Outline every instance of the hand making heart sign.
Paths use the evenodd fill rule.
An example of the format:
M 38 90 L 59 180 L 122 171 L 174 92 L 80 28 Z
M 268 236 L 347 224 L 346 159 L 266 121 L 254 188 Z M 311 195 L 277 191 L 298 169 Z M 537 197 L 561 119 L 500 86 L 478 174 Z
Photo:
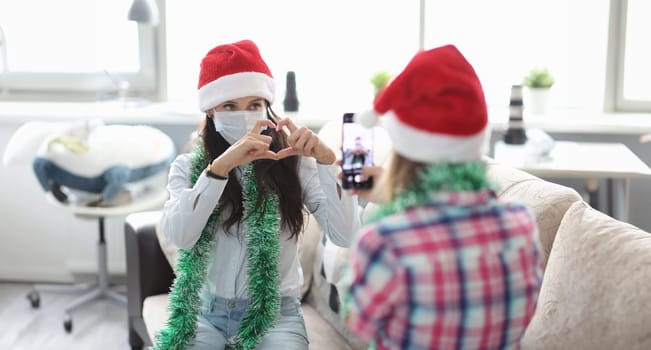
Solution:
M 215 174 L 226 177 L 231 170 L 240 165 L 259 159 L 266 159 L 279 160 L 291 156 L 297 155 L 313 157 L 321 164 L 332 164 L 336 159 L 334 151 L 329 147 L 311 130 L 302 126 L 298 128 L 290 118 L 284 118 L 276 124 L 267 119 L 257 121 L 253 128 L 211 163 L 210 170 Z M 260 134 L 263 126 L 275 129 L 276 131 L 289 130 L 287 138 L 289 146 L 277 152 L 271 151 L 269 147 L 272 141 L 272 136 Z
M 303 126 L 297 127 L 290 118 L 284 118 L 277 123 L 276 130 L 278 131 L 283 130 L 283 127 L 287 127 L 289 131 L 288 138 L 289 147 L 278 152 L 280 159 L 292 155 L 298 155 L 310 157 L 314 157 L 319 164 L 331 164 L 335 162 L 336 158 L 334 151 L 317 136 L 313 131 L 308 128 Z

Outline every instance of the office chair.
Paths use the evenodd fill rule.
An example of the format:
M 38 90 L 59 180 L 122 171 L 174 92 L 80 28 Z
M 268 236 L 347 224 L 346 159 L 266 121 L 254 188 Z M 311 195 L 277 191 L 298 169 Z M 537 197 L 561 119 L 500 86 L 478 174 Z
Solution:
M 120 293 L 121 286 L 113 286 L 109 281 L 105 227 L 105 219 L 109 217 L 125 217 L 131 213 L 161 208 L 168 195 L 165 188 L 167 171 L 176 154 L 174 142 L 168 135 L 153 127 L 144 125 L 124 125 L 118 124 L 106 125 L 102 120 L 94 119 L 70 123 L 58 122 L 45 123 L 29 122 L 22 125 L 12 136 L 3 157 L 3 165 L 21 164 L 31 160 L 35 176 L 50 202 L 64 209 L 76 217 L 98 220 L 97 262 L 98 272 L 97 282 L 91 286 L 75 284 L 71 286 L 36 284 L 27 296 L 32 308 L 40 308 L 42 292 L 82 293 L 79 297 L 64 307 L 64 329 L 70 333 L 73 327 L 71 312 L 96 299 L 108 298 L 126 306 L 126 297 Z
M 105 219 L 111 217 L 125 217 L 131 213 L 154 209 L 160 209 L 169 195 L 163 186 L 160 190 L 148 192 L 123 205 L 107 207 L 95 206 L 85 206 L 67 205 L 59 201 L 57 191 L 47 193 L 46 195 L 49 201 L 65 209 L 77 217 L 83 218 L 96 219 L 98 223 L 97 264 L 98 269 L 97 282 L 90 286 L 83 284 L 68 285 L 45 284 L 35 284 L 27 296 L 32 308 L 39 308 L 41 303 L 41 293 L 51 292 L 60 293 L 83 293 L 70 302 L 63 309 L 64 316 L 63 325 L 66 332 L 71 333 L 73 328 L 72 312 L 77 309 L 93 301 L 100 299 L 110 299 L 126 307 L 126 297 L 123 293 L 127 290 L 124 285 L 115 285 L 110 283 L 107 262 L 107 252 L 105 230 Z

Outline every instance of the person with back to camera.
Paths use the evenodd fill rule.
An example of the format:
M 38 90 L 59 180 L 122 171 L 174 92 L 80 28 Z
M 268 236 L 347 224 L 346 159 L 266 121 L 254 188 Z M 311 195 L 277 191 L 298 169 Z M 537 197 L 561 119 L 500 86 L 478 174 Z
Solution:
M 206 113 L 199 139 L 192 151 L 177 157 L 170 170 L 168 185 L 170 197 L 165 204 L 161 227 L 166 238 L 180 247 L 176 277 L 170 297 L 170 314 L 166 327 L 156 336 L 155 349 L 308 349 L 308 342 L 299 297 L 303 277 L 297 252 L 297 239 L 304 226 L 304 210 L 310 211 L 335 244 L 349 246 L 352 232 L 359 228 L 356 197 L 340 192 L 334 172 L 335 153 L 309 129 L 296 126 L 291 119 L 279 119 L 271 109 L 274 98 L 274 80 L 255 43 L 245 40 L 218 46 L 209 51 L 201 63 L 198 91 L 200 110 Z
M 385 171 L 380 167 L 364 168 L 365 176 L 380 176 L 378 189 L 349 191 L 380 205 L 356 237 L 351 247 L 344 294 L 344 319 L 351 330 L 380 349 L 517 349 L 521 338 L 534 313 L 541 280 L 541 266 L 536 224 L 530 211 L 522 204 L 498 200 L 486 177 L 486 167 L 482 159 L 488 128 L 487 111 L 483 91 L 475 71 L 454 45 L 446 45 L 416 54 L 402 72 L 375 98 L 373 111 L 359 113 L 355 119 L 368 127 L 381 120 L 393 144 L 392 157 Z

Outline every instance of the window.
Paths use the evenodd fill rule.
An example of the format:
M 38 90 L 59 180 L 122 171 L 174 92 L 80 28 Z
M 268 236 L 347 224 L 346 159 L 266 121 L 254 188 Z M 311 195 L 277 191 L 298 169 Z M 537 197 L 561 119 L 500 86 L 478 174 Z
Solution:
M 157 71 L 159 63 L 156 57 L 155 28 L 139 25 L 126 19 L 131 0 L 59 0 L 55 1 L 39 0 L 10 0 L 0 2 L 0 54 L 0 99 L 92 100 L 113 97 L 121 85 L 138 94 L 153 97 L 157 95 Z
M 648 49 L 647 39 L 651 34 L 651 24 L 648 20 L 648 16 L 651 12 L 651 3 L 644 0 L 612 0 L 611 9 L 611 29 L 609 45 L 610 54 L 608 63 L 610 88 L 606 108 L 611 111 L 635 112 L 651 110 L 651 91 L 648 87 L 651 76 L 651 54 Z
M 295 71 L 301 112 L 327 115 L 369 107 L 373 98 L 370 77 L 381 69 L 397 75 L 420 46 L 427 48 L 449 43 L 455 44 L 475 67 L 484 88 L 489 106 L 502 107 L 508 104 L 511 84 L 522 83 L 522 78 L 531 68 L 548 67 L 556 79 L 552 92 L 552 107 L 602 111 L 631 111 L 651 110 L 651 91 L 645 84 L 651 76 L 651 52 L 645 48 L 645 38 L 651 34 L 651 23 L 645 19 L 651 8 L 646 0 L 462 0 L 450 1 L 416 0 L 336 0 L 317 2 L 294 0 L 253 0 L 245 2 L 200 0 L 174 1 L 157 0 L 161 11 L 161 25 L 155 29 L 124 20 L 131 0 L 6 0 L 0 2 L 0 28 L 4 29 L 5 41 L 0 34 L 0 53 L 6 48 L 6 60 L 0 54 L 0 99 L 93 100 L 113 97 L 124 80 L 135 95 L 176 103 L 196 112 L 196 86 L 200 60 L 213 45 L 249 38 L 257 42 L 277 81 L 277 104 L 282 105 L 287 71 Z
M 418 49 L 418 1 L 372 0 L 334 0 L 317 2 L 296 0 L 218 1 L 167 1 L 167 40 L 168 94 L 171 101 L 183 103 L 198 111 L 196 96 L 199 64 L 206 52 L 216 45 L 248 38 L 255 41 L 276 80 L 277 87 L 275 109 L 281 112 L 287 71 L 295 71 L 300 111 L 316 115 L 339 117 L 342 110 L 351 111 L 370 108 L 373 96 L 371 76 L 379 70 L 398 73 Z
M 522 78 L 531 68 L 548 67 L 557 80 L 553 89 L 552 104 L 558 108 L 577 108 L 599 110 L 603 107 L 608 25 L 608 0 L 565 1 L 561 0 L 499 0 L 493 1 L 471 0 L 443 1 L 332 1 L 317 3 L 283 0 L 274 2 L 260 1 L 250 3 L 197 1 L 180 3 L 168 1 L 167 33 L 169 97 L 194 104 L 199 60 L 213 45 L 247 37 L 257 41 L 279 84 L 279 100 L 282 96 L 285 73 L 290 70 L 296 71 L 298 92 L 302 110 L 321 111 L 327 103 L 356 109 L 369 106 L 373 98 L 368 78 L 377 71 L 386 70 L 393 74 L 399 73 L 417 49 L 419 42 L 420 2 L 424 3 L 424 49 L 448 43 L 456 44 L 476 69 L 484 87 L 489 106 L 508 106 L 511 84 L 522 83 Z
M 522 79 L 529 69 L 547 67 L 557 80 L 551 91 L 551 106 L 558 108 L 575 108 L 601 110 L 603 103 L 607 35 L 608 27 L 608 0 L 578 0 L 574 1 L 556 0 L 497 0 L 493 1 L 472 0 L 426 1 L 425 18 L 425 48 L 454 43 L 474 67 L 483 85 L 489 106 L 508 106 L 511 84 L 522 84 Z

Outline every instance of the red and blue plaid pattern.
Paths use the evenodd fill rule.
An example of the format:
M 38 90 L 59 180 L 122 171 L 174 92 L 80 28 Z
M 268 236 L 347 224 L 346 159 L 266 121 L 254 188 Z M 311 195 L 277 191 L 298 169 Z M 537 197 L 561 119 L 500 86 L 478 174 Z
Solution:
M 361 337 L 376 341 L 377 349 L 517 349 L 521 338 L 533 314 L 541 281 L 541 268 L 535 221 L 527 208 L 519 204 L 499 202 L 491 190 L 477 192 L 455 192 L 434 194 L 426 205 L 383 218 L 363 230 L 351 252 L 350 278 L 346 298 L 348 311 L 346 317 L 348 326 Z

